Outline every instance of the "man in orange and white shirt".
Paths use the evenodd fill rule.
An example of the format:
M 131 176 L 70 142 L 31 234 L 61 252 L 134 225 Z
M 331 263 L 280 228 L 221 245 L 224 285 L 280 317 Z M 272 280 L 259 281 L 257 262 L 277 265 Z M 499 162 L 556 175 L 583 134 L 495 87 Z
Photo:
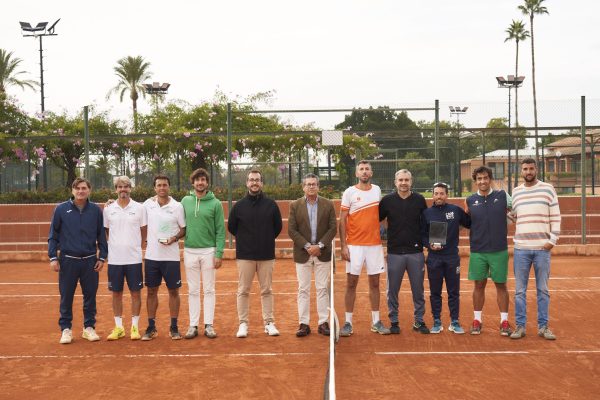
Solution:
M 356 176 L 359 180 L 358 184 L 345 190 L 342 197 L 340 220 L 340 238 L 342 250 L 342 259 L 346 260 L 347 285 L 345 296 L 345 323 L 340 332 L 340 336 L 350 336 L 353 332 L 352 319 L 358 281 L 364 263 L 365 264 L 369 281 L 369 292 L 372 314 L 372 322 L 371 331 L 377 333 L 386 335 L 390 333 L 389 329 L 384 327 L 380 319 L 379 312 L 380 293 L 379 286 L 380 274 L 385 271 L 385 264 L 379 226 L 379 203 L 381 195 L 380 187 L 371 183 L 373 173 L 369 161 L 360 161 L 356 168 Z

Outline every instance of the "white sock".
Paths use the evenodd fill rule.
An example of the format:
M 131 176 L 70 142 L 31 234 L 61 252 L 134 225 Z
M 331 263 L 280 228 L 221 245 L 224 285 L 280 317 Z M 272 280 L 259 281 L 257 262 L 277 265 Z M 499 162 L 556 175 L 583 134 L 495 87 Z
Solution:
M 500 313 L 501 321 L 502 322 L 508 320 L 508 312 L 502 312 Z
M 139 323 L 139 317 L 140 319 L 139 315 L 137 316 L 132 316 L 132 326 L 134 326 L 138 327 Z
M 120 328 L 123 328 L 122 317 L 120 316 L 116 316 L 114 317 L 115 323 L 115 325 Z
M 479 321 L 482 322 L 482 311 L 474 311 L 474 319 Z
M 379 321 L 380 319 L 380 315 L 379 311 L 372 311 L 372 317 L 373 325 Z
M 345 312 L 345 321 L 351 324 L 352 324 L 352 319 L 353 313 L 351 312 Z

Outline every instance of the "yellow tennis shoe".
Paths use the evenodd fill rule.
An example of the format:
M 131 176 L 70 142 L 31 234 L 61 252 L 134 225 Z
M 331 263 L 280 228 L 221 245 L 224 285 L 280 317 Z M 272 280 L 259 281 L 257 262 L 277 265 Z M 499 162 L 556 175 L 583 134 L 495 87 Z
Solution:
M 115 327 L 112 331 L 107 337 L 107 340 L 111 341 L 113 340 L 117 340 L 124 337 L 125 336 L 125 332 L 123 327 Z
M 130 335 L 131 340 L 140 340 L 141 338 L 141 336 L 139 332 L 139 328 L 137 326 L 133 325 L 131 328 Z

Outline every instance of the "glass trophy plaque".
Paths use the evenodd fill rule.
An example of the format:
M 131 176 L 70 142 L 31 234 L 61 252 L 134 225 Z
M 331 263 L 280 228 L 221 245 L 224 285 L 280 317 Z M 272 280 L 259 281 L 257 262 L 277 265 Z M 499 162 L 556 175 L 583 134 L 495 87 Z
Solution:
M 431 221 L 429 229 L 429 241 L 431 245 L 437 245 L 441 246 L 446 245 L 447 231 L 447 222 Z

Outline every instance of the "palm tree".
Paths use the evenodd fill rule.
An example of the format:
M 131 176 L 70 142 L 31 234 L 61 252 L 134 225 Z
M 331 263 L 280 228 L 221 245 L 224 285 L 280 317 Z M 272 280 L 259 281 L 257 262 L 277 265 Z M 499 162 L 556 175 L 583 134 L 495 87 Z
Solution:
M 533 90 L 534 112 L 535 142 L 536 160 L 539 160 L 538 143 L 538 131 L 537 108 L 536 88 L 535 77 L 535 64 L 534 41 L 534 16 L 537 15 L 549 14 L 547 8 L 541 4 L 546 0 L 524 0 L 524 4 L 517 7 L 524 15 L 528 15 L 530 19 L 531 39 L 532 69 L 532 82 Z
M 522 20 L 518 21 L 513 20 L 511 24 L 505 31 L 508 35 L 505 40 L 505 42 L 512 40 L 516 41 L 516 49 L 515 72 L 515 77 L 518 77 L 519 51 L 519 42 L 526 40 L 526 38 L 530 36 L 529 32 L 525 29 L 525 25 Z M 515 126 L 518 127 L 518 87 L 515 86 Z
M 35 91 L 38 84 L 36 81 L 30 80 L 24 80 L 19 78 L 19 75 L 26 73 L 25 71 L 16 71 L 22 61 L 20 58 L 13 57 L 13 52 L 9 52 L 3 49 L 0 49 L 0 101 L 3 101 L 6 97 L 6 89 L 10 86 L 18 86 L 23 89 L 30 88 Z
M 133 57 L 127 56 L 117 61 L 117 65 L 114 68 L 115 73 L 119 79 L 119 83 L 115 87 L 111 89 L 107 95 L 107 100 L 113 93 L 118 93 L 121 103 L 126 92 L 129 92 L 129 96 L 132 101 L 133 110 L 134 132 L 137 133 L 138 127 L 137 104 L 140 93 L 145 97 L 145 90 L 142 83 L 151 78 L 152 74 L 149 70 L 150 63 L 146 61 L 140 56 Z

